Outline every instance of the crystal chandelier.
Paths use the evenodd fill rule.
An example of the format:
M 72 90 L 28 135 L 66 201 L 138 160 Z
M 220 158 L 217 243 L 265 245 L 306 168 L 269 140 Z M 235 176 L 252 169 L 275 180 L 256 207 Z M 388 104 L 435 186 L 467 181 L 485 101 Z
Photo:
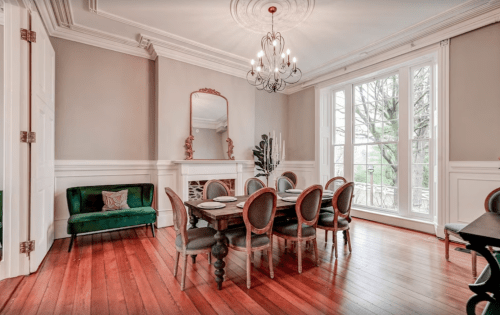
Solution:
M 254 59 L 251 60 L 252 69 L 247 74 L 247 80 L 251 85 L 256 86 L 258 90 L 264 90 L 270 93 L 284 90 L 287 84 L 297 83 L 301 79 L 302 73 L 300 69 L 296 67 L 296 60 L 295 56 L 290 63 L 290 49 L 287 49 L 285 55 L 285 40 L 279 32 L 274 32 L 274 14 L 278 9 L 272 5 L 268 10 L 272 15 L 272 31 L 262 38 L 261 43 L 261 50 L 257 55 L 257 65 Z

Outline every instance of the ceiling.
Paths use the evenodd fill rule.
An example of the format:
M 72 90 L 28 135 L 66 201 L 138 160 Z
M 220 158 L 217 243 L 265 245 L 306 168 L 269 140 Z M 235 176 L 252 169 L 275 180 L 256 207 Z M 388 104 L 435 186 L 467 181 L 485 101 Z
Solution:
M 270 29 L 270 14 L 264 11 L 272 4 L 278 7 L 276 31 L 281 26 L 287 30 L 282 32 L 287 46 L 297 58 L 298 64 L 304 74 L 304 80 L 310 80 L 321 75 L 378 54 L 391 48 L 407 44 L 428 34 L 462 21 L 466 18 L 500 7 L 500 0 L 209 0 L 34 0 L 51 35 L 79 41 L 150 58 L 161 55 L 243 77 L 249 69 L 249 61 L 256 58 L 256 54 L 260 49 L 260 40 L 265 34 L 260 29 Z

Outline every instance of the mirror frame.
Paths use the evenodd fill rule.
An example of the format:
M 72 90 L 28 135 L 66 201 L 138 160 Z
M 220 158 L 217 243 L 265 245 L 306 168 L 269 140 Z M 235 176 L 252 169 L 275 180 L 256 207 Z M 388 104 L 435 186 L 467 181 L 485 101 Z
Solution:
M 203 93 L 210 94 L 221 97 L 226 101 L 226 108 L 228 120 L 227 127 L 228 138 L 225 140 L 228 144 L 228 150 L 227 152 L 229 160 L 234 160 L 233 151 L 234 147 L 233 142 L 229 136 L 229 106 L 227 98 L 222 95 L 217 91 L 213 89 L 207 88 L 202 88 L 201 90 L 195 91 L 190 94 L 190 130 L 188 138 L 185 141 L 185 148 L 186 160 L 204 160 L 202 159 L 194 159 L 193 156 L 194 152 L 193 147 L 193 140 L 195 139 L 192 133 L 192 120 L 193 110 L 192 105 L 193 94 L 198 93 Z M 212 160 L 220 160 L 218 159 L 209 159 Z

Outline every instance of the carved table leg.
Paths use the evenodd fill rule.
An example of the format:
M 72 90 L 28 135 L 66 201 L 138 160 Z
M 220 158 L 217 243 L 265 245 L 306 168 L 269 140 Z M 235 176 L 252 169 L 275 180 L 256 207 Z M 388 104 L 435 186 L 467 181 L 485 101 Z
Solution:
M 190 229 L 193 229 L 197 228 L 198 218 L 194 215 L 191 213 L 191 209 L 190 211 L 190 221 L 189 219 L 190 225 L 191 223 Z M 193 264 L 196 263 L 196 259 L 197 255 L 191 255 Z
M 217 258 L 217 261 L 214 263 L 217 286 L 218 290 L 222 290 L 222 283 L 224 280 L 225 269 L 224 271 L 225 263 L 223 260 L 228 254 L 227 239 L 223 230 L 218 230 L 214 237 L 217 242 L 212 248 L 212 255 Z

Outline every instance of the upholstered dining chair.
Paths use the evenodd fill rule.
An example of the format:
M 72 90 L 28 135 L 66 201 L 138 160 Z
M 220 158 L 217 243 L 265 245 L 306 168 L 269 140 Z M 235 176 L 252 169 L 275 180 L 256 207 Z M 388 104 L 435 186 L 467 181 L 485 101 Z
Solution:
M 260 180 L 256 178 L 249 178 L 245 183 L 244 187 L 244 191 L 245 195 L 251 195 L 260 189 L 266 187 L 264 183 Z
M 332 206 L 334 210 L 334 213 L 321 213 L 318 220 L 317 228 L 327 231 L 333 231 L 333 240 L 332 249 L 335 254 L 335 258 L 338 258 L 337 243 L 337 231 L 345 231 L 346 239 L 349 247 L 349 251 L 352 252 L 349 229 L 349 220 L 354 188 L 354 183 L 350 182 L 345 184 L 335 191 L 332 201 Z
M 325 186 L 325 190 L 330 190 L 334 192 L 338 189 L 343 185 L 347 183 L 347 180 L 343 177 L 338 176 L 340 177 L 335 177 L 330 179 L 326 184 Z M 333 214 L 334 212 L 333 206 L 328 206 L 330 207 L 325 207 L 321 208 L 321 213 L 328 212 Z
M 203 188 L 203 199 L 213 199 L 220 196 L 229 196 L 230 194 L 230 190 L 226 184 L 219 180 L 210 180 L 205 183 L 205 184 Z
M 293 172 L 289 171 L 286 171 L 280 175 L 283 176 L 284 176 L 290 179 L 296 188 L 298 180 L 298 179 L 297 175 Z
M 214 229 L 207 227 L 187 230 L 187 213 L 183 203 L 179 196 L 171 189 L 167 187 L 165 191 L 171 203 L 173 210 L 173 217 L 174 227 L 176 234 L 175 244 L 176 250 L 176 254 L 174 270 L 174 277 L 176 277 L 178 268 L 179 256 L 182 255 L 182 262 L 183 266 L 181 284 L 181 290 L 183 291 L 185 287 L 187 260 L 187 255 L 195 255 L 203 253 L 207 253 L 209 265 L 211 262 L 211 248 L 217 241 L 213 238 L 216 233 Z
M 444 229 L 445 237 L 445 257 L 448 262 L 449 260 L 449 238 L 450 234 L 460 239 L 462 239 L 459 234 L 460 230 L 464 228 L 468 224 L 456 223 L 449 223 L 445 225 Z M 500 213 L 500 188 L 497 188 L 488 194 L 486 198 L 484 203 L 485 211 L 488 212 Z M 472 265 L 472 274 L 475 279 L 477 276 L 477 255 L 475 251 L 471 251 Z M 494 250 L 489 246 L 490 251 Z
M 316 238 L 316 227 L 319 215 L 323 191 L 321 185 L 313 185 L 304 190 L 298 197 L 295 207 L 297 219 L 288 221 L 276 222 L 273 228 L 273 234 L 281 238 L 285 238 L 285 245 L 287 240 L 291 240 L 293 242 L 297 242 L 298 246 L 297 250 L 298 256 L 298 272 L 302 274 L 302 241 L 313 241 L 316 263 L 316 265 L 319 265 L 319 259 Z
M 276 191 L 279 192 L 284 192 L 289 189 L 294 189 L 295 187 L 295 186 L 291 180 L 287 177 L 283 176 L 281 176 L 277 178 L 276 183 Z
M 243 210 L 243 218 L 245 227 L 228 230 L 226 234 L 229 242 L 229 247 L 234 250 L 246 252 L 247 288 L 250 289 L 251 285 L 251 260 L 255 251 L 262 251 L 267 249 L 269 265 L 270 277 L 274 279 L 272 247 L 272 229 L 276 211 L 277 197 L 274 189 L 270 188 L 262 188 L 250 196 L 245 203 Z

